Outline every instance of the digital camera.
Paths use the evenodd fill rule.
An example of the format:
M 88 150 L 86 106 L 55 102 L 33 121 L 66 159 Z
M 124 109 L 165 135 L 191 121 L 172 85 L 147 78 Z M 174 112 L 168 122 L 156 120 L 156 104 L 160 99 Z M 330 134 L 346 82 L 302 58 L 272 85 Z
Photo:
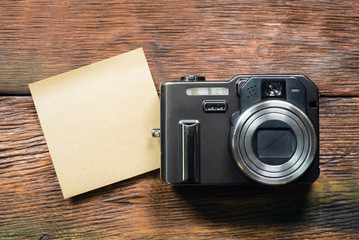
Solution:
M 319 122 L 318 89 L 305 75 L 237 75 L 227 82 L 213 81 L 205 82 L 205 77 L 190 75 L 181 78 L 176 82 L 166 82 L 161 85 L 161 176 L 162 180 L 169 184 L 234 184 L 251 183 L 271 185 L 281 185 L 291 183 L 312 183 L 319 177 Z

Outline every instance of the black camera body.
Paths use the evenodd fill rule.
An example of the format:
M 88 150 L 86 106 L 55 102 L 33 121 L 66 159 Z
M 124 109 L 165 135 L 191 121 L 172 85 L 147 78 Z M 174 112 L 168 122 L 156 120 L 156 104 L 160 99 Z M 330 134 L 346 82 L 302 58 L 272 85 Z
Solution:
M 257 183 L 269 185 L 281 185 L 289 183 L 312 183 L 319 177 L 319 122 L 318 89 L 305 75 L 238 75 L 226 82 L 212 81 L 206 82 L 204 77 L 190 75 L 181 78 L 179 82 L 166 82 L 161 85 L 161 179 L 168 184 L 230 184 Z

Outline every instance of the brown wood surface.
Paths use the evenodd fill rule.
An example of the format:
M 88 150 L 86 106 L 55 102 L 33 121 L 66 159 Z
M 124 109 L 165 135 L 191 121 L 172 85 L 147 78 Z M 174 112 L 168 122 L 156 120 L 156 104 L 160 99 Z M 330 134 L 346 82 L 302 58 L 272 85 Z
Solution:
M 1 0 L 0 5 L 0 239 L 223 239 L 288 239 L 292 238 L 303 239 L 325 238 L 336 239 L 359 239 L 359 44 L 359 1 L 283 1 L 173 1 L 67 0 L 61 1 L 39 0 Z M 235 74 L 296 73 L 305 74 L 318 85 L 322 97 L 320 103 L 320 151 L 321 177 L 311 186 L 285 186 L 277 188 L 245 186 L 172 187 L 160 182 L 158 170 L 141 176 L 84 194 L 69 200 L 63 198 L 31 97 L 6 95 L 29 95 L 27 84 L 140 47 L 144 48 L 156 86 L 162 82 L 176 80 L 179 76 L 191 73 L 205 75 L 208 80 L 227 80 Z
M 19 1 L 1 0 L 0 8 L 0 94 L 29 94 L 27 84 L 48 77 L 143 46 L 156 84 L 165 81 L 178 79 L 179 76 L 191 73 L 204 75 L 211 80 L 227 80 L 234 75 L 250 73 L 304 73 L 318 85 L 322 95 L 359 96 L 358 74 L 359 58 L 359 1 L 350 0 L 320 1 L 313 0 L 305 1 L 195 1 L 189 0 L 171 1 L 167 0 L 147 1 L 86 0 L 82 1 L 67 0 L 63 1 L 35 0 Z
M 359 123 L 359 98 L 322 98 L 320 102 L 320 150 L 321 177 L 311 186 L 288 186 L 272 188 L 266 187 L 240 186 L 172 187 L 161 182 L 158 170 L 141 176 L 81 195 L 64 201 L 55 173 L 31 97 L 0 97 L 0 126 L 0 239 L 37 239 L 44 235 L 53 239 L 98 239 L 102 238 L 143 239 L 227 239 L 245 238 L 266 239 L 282 239 L 297 238 L 302 239 L 323 238 L 342 239 L 346 238 L 359 239 L 359 148 L 359 131 L 357 127 Z

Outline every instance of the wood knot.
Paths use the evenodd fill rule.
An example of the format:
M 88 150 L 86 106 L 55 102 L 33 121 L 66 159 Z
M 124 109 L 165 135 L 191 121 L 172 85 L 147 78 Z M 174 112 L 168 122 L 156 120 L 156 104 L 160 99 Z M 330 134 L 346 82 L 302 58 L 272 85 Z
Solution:
M 266 44 L 262 44 L 258 46 L 256 50 L 257 55 L 261 57 L 266 58 L 270 56 L 271 52 L 270 46 L 269 48 Z

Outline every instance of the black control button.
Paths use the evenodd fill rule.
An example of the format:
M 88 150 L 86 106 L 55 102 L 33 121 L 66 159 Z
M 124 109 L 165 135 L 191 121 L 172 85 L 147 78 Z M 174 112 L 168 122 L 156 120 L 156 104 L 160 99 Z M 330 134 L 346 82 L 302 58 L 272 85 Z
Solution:
M 205 101 L 202 103 L 202 107 L 204 112 L 226 112 L 228 107 L 228 105 L 226 101 L 224 100 L 220 100 L 216 101 Z
M 198 82 L 205 81 L 205 77 L 204 76 L 190 75 L 186 75 L 188 76 L 184 76 L 180 77 L 180 81 L 189 82 Z

